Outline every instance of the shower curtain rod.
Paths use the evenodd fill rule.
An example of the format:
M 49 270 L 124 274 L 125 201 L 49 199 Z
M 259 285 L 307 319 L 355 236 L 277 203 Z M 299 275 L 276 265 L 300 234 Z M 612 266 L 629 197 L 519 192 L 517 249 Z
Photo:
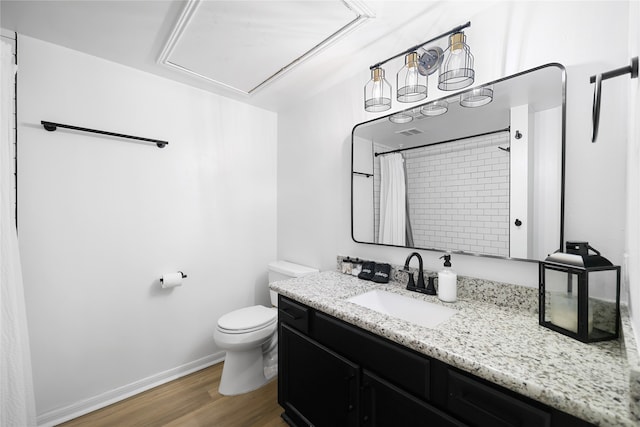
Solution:
M 375 158 L 376 156 L 388 154 L 410 150 L 432 146 L 451 142 L 482 136 L 503 132 L 509 132 L 511 127 L 505 127 L 507 128 L 472 135 L 443 141 L 433 143 L 425 144 L 413 147 L 409 147 L 385 152 L 378 153 L 374 153 Z
M 86 132 L 118 137 L 143 141 L 155 143 L 159 148 L 163 148 L 168 145 L 168 141 L 159 140 L 129 135 L 110 132 L 99 130 L 80 127 L 57 123 L 46 121 L 41 121 L 41 123 L 47 131 L 55 131 L 58 127 L 63 128 Z

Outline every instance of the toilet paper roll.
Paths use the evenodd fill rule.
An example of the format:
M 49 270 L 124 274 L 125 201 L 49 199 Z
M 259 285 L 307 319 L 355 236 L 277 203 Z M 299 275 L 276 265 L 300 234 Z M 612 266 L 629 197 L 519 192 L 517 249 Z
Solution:
M 161 288 L 170 288 L 182 285 L 183 275 L 181 272 L 177 272 L 173 273 L 167 273 L 162 275 L 161 282 Z

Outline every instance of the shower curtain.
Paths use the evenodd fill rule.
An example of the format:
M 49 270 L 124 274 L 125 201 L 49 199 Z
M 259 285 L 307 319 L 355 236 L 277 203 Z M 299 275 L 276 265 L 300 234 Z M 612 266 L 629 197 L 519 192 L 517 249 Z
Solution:
M 400 153 L 393 153 L 380 156 L 381 183 L 380 184 L 380 223 L 379 228 L 378 243 L 405 246 L 406 242 L 407 225 L 406 220 L 407 216 L 406 205 L 406 183 L 404 165 L 404 159 Z
M 13 119 L 13 101 L 15 68 L 10 44 L 0 40 L 1 45 L 0 128 L 0 426 L 12 427 L 35 426 L 36 422 L 31 365 L 22 279 L 22 275 L 14 215 L 13 160 L 12 149 L 14 142 Z

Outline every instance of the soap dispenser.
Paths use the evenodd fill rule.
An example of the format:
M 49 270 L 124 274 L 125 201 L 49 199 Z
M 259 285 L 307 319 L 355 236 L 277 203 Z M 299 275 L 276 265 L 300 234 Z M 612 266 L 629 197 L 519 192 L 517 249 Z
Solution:
M 438 274 L 438 295 L 439 299 L 445 302 L 455 302 L 457 298 L 457 274 L 452 271 L 450 262 L 451 256 L 450 254 L 445 254 L 439 259 L 445 258 L 444 267 Z

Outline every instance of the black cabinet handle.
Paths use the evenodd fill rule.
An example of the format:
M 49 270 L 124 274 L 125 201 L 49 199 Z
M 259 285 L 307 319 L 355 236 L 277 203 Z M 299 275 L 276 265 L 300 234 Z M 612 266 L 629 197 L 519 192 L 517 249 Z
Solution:
M 355 388 L 353 384 L 354 379 L 356 378 L 354 374 L 350 375 L 345 378 L 347 386 L 347 390 L 348 402 L 347 408 L 348 412 L 349 412 L 353 411 L 355 407 L 354 402 Z
M 371 419 L 370 415 L 373 407 L 374 407 L 374 400 L 373 391 L 368 381 L 362 385 L 361 390 L 363 394 L 361 402 L 363 403 L 362 414 L 362 425 L 366 426 L 370 425 L 370 421 Z

